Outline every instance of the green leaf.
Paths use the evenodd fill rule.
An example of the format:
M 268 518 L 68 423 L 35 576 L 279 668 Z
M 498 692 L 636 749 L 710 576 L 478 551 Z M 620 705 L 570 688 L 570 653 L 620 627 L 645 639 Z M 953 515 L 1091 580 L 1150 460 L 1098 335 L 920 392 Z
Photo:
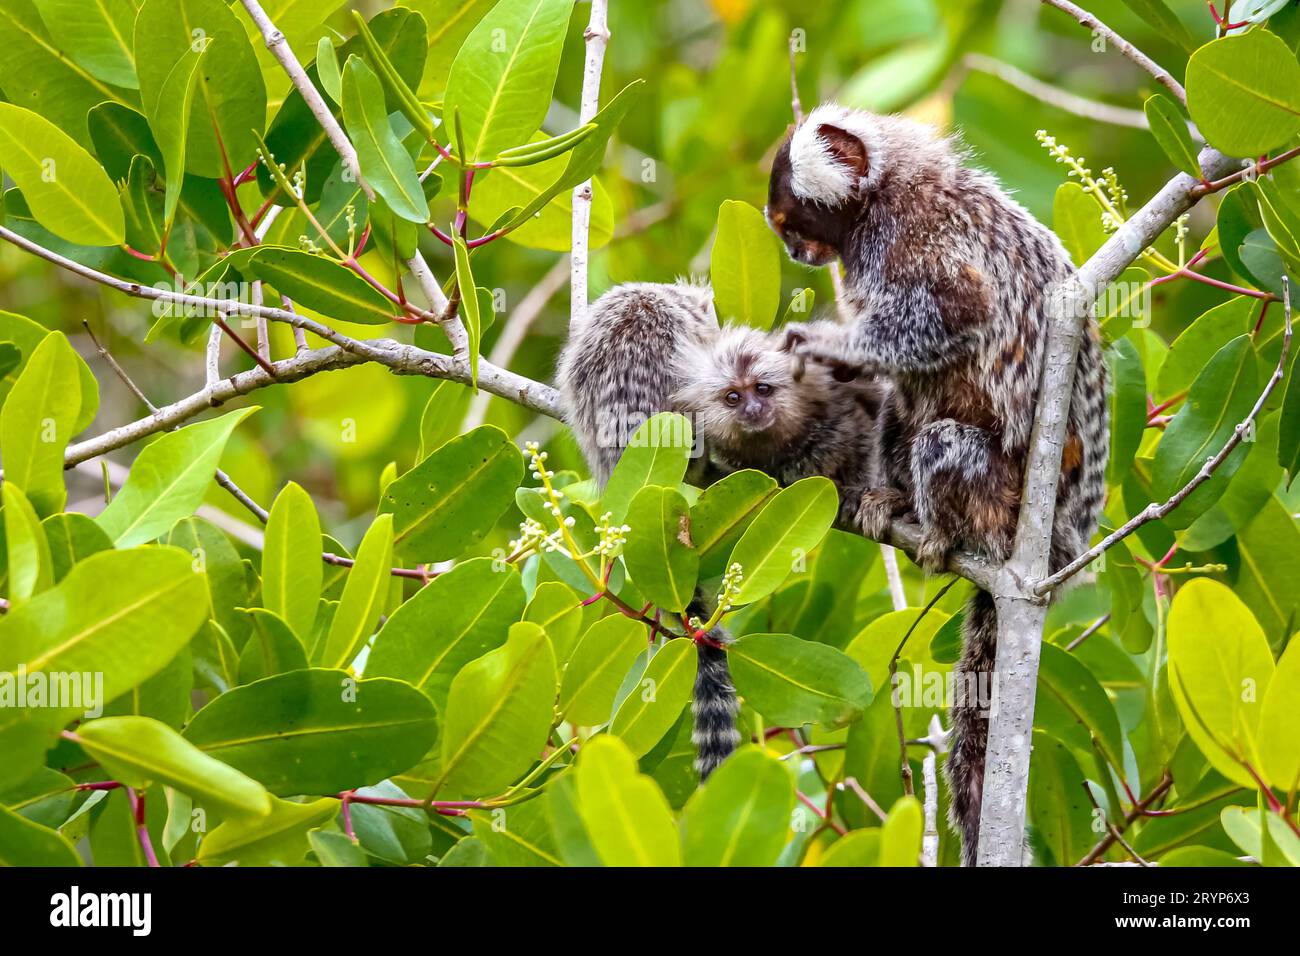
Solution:
M 185 130 L 184 162 L 186 171 L 202 177 L 217 178 L 247 165 L 256 157 L 257 137 L 264 127 L 267 109 L 266 89 L 257 57 L 242 24 L 224 0 L 146 0 L 135 21 L 134 45 L 143 111 L 153 124 L 157 116 L 169 115 L 168 124 L 174 124 L 178 114 L 166 108 L 163 101 L 190 87 L 189 64 L 176 71 L 178 64 L 203 52 L 205 64 L 220 63 L 220 69 L 195 69 L 192 76 L 194 121 Z M 166 139 L 155 126 L 160 145 Z M 169 134 L 174 135 L 177 127 L 170 125 Z M 168 165 L 169 180 L 176 178 Z
M 467 36 L 486 12 L 494 6 L 496 0 L 401 0 L 402 5 L 422 14 L 428 25 L 429 65 L 419 83 L 420 98 L 430 101 L 442 99 L 453 61 Z
M 205 572 L 214 622 L 219 624 L 236 647 L 242 647 L 250 631 L 250 622 L 242 610 L 251 604 L 249 579 L 244 561 L 225 533 L 210 522 L 197 516 L 189 516 L 179 520 L 168 534 L 167 543 L 185 550 L 191 555 L 193 570 Z
M 1112 385 L 1110 417 L 1111 425 L 1111 452 L 1107 465 L 1107 483 L 1111 485 L 1119 484 L 1130 467 L 1137 453 L 1146 429 L 1147 387 L 1145 372 L 1137 349 L 1128 338 L 1119 338 L 1105 353 L 1109 366 Z
M 340 602 L 331 622 L 319 663 L 331 668 L 341 668 L 350 664 L 375 629 L 387 599 L 393 551 L 393 524 L 391 515 L 381 514 L 375 518 L 360 544 L 354 564 L 349 572 Z
M 444 380 L 435 385 L 423 410 L 420 423 L 420 444 L 417 461 L 422 461 L 452 438 L 457 437 L 475 393 L 460 383 Z
M 303 642 L 310 638 L 317 611 L 324 575 L 321 553 L 321 527 L 314 503 L 308 493 L 295 483 L 289 482 L 277 497 L 270 511 L 266 528 L 261 569 L 264 607 L 280 616 Z
M 1126 5 L 1151 26 L 1162 37 L 1170 39 L 1188 52 L 1193 51 L 1199 43 L 1189 30 L 1163 0 L 1125 0 Z
M 859 715 L 873 700 L 872 681 L 865 670 L 847 654 L 827 645 L 805 641 L 788 634 L 747 634 L 728 647 L 728 661 L 736 687 L 748 706 L 758 711 L 771 723 L 781 726 L 800 726 L 806 723 L 819 723 L 832 727 L 847 724 Z
M 1286 470 L 1288 477 L 1288 488 L 1300 471 L 1300 385 L 1296 385 L 1300 377 L 1293 374 L 1287 386 L 1283 403 L 1279 428 L 1278 463 Z
M 338 61 L 338 57 L 332 41 L 329 36 L 323 36 L 318 40 L 315 64 L 321 87 L 337 106 L 342 104 L 342 77 Z
M 735 544 L 766 503 L 776 494 L 778 486 L 775 480 L 761 471 L 743 470 L 728 475 L 705 488 L 690 512 L 691 537 L 700 556 L 700 577 L 706 579 L 720 575 L 726 570 L 727 560 Z
M 1212 766 L 1229 779 L 1252 790 L 1257 785 L 1241 760 L 1260 770 L 1257 744 L 1264 696 L 1274 673 L 1273 658 L 1263 632 L 1248 609 L 1229 588 L 1205 577 L 1190 580 L 1176 593 L 1169 612 L 1168 627 L 1170 686 L 1186 729 Z
M 1295 55 L 1280 38 L 1266 30 L 1256 29 L 1243 34 L 1219 38 L 1199 48 L 1189 60 L 1186 73 L 1189 112 L 1210 145 L 1232 156 L 1255 157 L 1283 144 L 1300 131 L 1300 68 Z
M 544 631 L 533 623 L 512 625 L 506 644 L 468 664 L 454 678 L 449 689 L 441 746 L 441 770 L 433 792 L 454 796 L 489 796 L 513 781 L 537 760 L 551 730 L 557 683 L 554 654 Z
M 0 866 L 21 867 L 75 867 L 83 865 L 81 859 L 70 842 L 57 831 L 37 824 L 0 805 Z
M 77 357 L 63 334 L 56 332 L 44 337 L 28 360 L 0 411 L 0 464 L 4 466 L 5 479 L 23 487 L 35 511 L 44 517 L 62 510 L 67 498 L 63 475 L 65 450 L 81 407 L 80 381 Z
M 686 866 L 773 866 L 787 842 L 795 799 L 794 777 L 787 766 L 757 746 L 745 746 L 729 757 L 687 803 L 681 819 L 683 859 Z
M 42 340 L 51 333 L 43 326 L 21 315 L 0 311 L 0 342 L 9 342 L 21 351 L 25 362 L 34 352 Z M 76 435 L 90 425 L 98 410 L 99 398 L 97 381 L 85 361 L 77 356 L 82 400 L 80 412 L 71 433 Z M 8 377 L 0 376 L 0 403 L 4 402 L 17 378 L 11 370 Z
M 1259 724 L 1259 751 L 1264 779 L 1290 793 L 1300 781 L 1300 642 L 1291 640 L 1278 662 L 1276 670 L 1264 697 Z
M 575 772 L 578 811 L 594 849 L 605 866 L 678 866 L 681 862 L 680 844 L 668 802 L 655 782 L 638 771 L 635 758 L 624 742 L 615 737 L 602 735 L 589 740 L 580 751 Z
M 0 765 L 0 788 L 16 783 L 38 767 L 51 734 L 74 716 L 121 696 L 163 669 L 184 647 L 209 612 L 201 574 L 194 574 L 188 554 L 175 548 L 159 547 L 94 554 L 75 566 L 60 584 L 34 597 L 0 617 L 0 672 L 103 674 L 102 688 L 96 686 L 98 701 L 81 701 L 83 707 L 48 708 L 39 711 L 0 707 L 0 747 L 7 755 Z M 10 485 L 5 483 L 6 515 L 11 512 Z
M 646 628 L 635 620 L 616 614 L 595 622 L 581 638 L 564 672 L 559 701 L 559 710 L 572 725 L 579 726 L 598 726 L 609 720 L 616 695 L 638 657 L 647 649 Z
M 377 636 L 366 664 L 367 676 L 386 676 L 405 680 L 431 697 L 437 706 L 444 709 L 453 677 L 472 661 L 504 644 L 511 625 L 519 620 L 524 608 L 524 592 L 519 573 L 509 565 L 498 566 L 492 558 L 478 558 L 460 564 L 435 578 L 391 614 Z
M 93 554 L 113 548 L 112 542 L 93 520 L 84 514 L 73 512 L 52 515 L 41 523 L 49 545 L 55 583 L 61 581 L 76 563 Z
M 1042 710 L 1036 714 L 1035 722 L 1052 729 L 1056 726 L 1055 715 L 1060 714 L 1064 721 L 1079 725 L 1085 730 L 1080 749 L 1087 750 L 1092 740 L 1115 772 L 1122 775 L 1124 768 L 1124 754 L 1123 737 L 1115 707 L 1102 686 L 1084 663 L 1063 649 L 1044 642 L 1040 667 L 1040 678 L 1037 701 Z M 1060 739 L 1070 743 L 1070 736 L 1058 732 Z
M 59 46 L 69 51 L 74 61 L 99 80 L 132 90 L 138 86 L 135 70 L 131 39 L 138 6 L 131 0 L 98 0 L 89 4 L 78 0 L 33 0 L 46 27 Z
M 380 503 L 380 511 L 394 516 L 396 554 L 414 563 L 428 563 L 457 557 L 484 537 L 510 505 L 523 474 L 522 456 L 507 434 L 495 426 L 481 426 L 443 445 L 387 487 Z
M 562 866 L 563 862 L 559 857 L 545 800 L 537 799 L 496 811 L 471 811 L 470 816 L 474 823 L 474 831 L 485 847 L 493 865 L 513 867 Z
M 373 784 L 412 767 L 428 752 L 438 734 L 433 703 L 407 684 L 386 678 L 357 680 L 346 671 L 314 668 L 279 674 L 222 694 L 197 713 L 184 732 L 184 737 L 201 750 L 263 783 L 274 795 L 329 794 Z
M 52 233 L 70 242 L 87 246 L 108 246 L 122 243 L 125 233 L 125 222 L 117 191 L 102 168 L 84 148 L 43 116 L 10 103 L 0 103 L 0 165 L 17 186 L 36 220 Z
M 1181 111 L 1170 98 L 1162 94 L 1156 94 L 1146 100 L 1144 109 L 1153 137 L 1175 167 L 1198 179 L 1202 176 L 1197 149 Z
M 131 94 L 117 89 L 99 79 L 83 67 L 65 46 L 49 35 L 32 0 L 3 0 L 0 4 L 0 34 L 6 38 L 0 49 L 0 84 L 10 101 L 25 103 L 78 141 L 85 138 L 87 113 L 100 102 L 111 101 L 130 106 Z
M 1085 777 L 1069 748 L 1043 731 L 1035 730 L 1033 734 L 1033 761 L 1030 772 L 1028 799 L 1029 813 L 1041 847 L 1050 855 L 1042 862 L 1056 866 L 1069 866 L 1081 859 L 1097 840 L 1091 829 L 1092 813 L 1085 786 Z
M 164 234 L 171 225 L 180 199 L 185 174 L 191 117 L 202 63 L 211 45 L 199 51 L 190 50 L 180 57 L 164 79 L 153 110 L 148 117 L 148 122 L 163 158 L 166 181 L 162 226 Z
M 460 311 L 465 325 L 468 338 L 468 347 L 472 387 L 477 391 L 477 376 L 482 330 L 482 319 L 476 287 L 470 264 L 469 253 L 463 238 L 457 235 L 453 236 L 456 281 L 461 297 Z
M 631 529 L 624 550 L 624 559 L 633 582 L 646 598 L 664 610 L 683 612 L 694 595 L 699 568 L 699 555 L 692 545 L 690 515 L 685 498 L 676 489 L 648 485 L 638 492 L 629 506 L 626 520 Z
M 556 654 L 557 664 L 562 666 L 569 663 L 585 623 L 598 613 L 598 609 L 585 607 L 579 594 L 567 585 L 558 581 L 548 581 L 538 585 L 528 603 L 523 619 L 540 625 L 546 630 Z
M 411 222 L 424 224 L 429 218 L 428 206 L 412 159 L 390 127 L 383 90 L 377 76 L 363 60 L 354 55 L 349 57 L 343 70 L 343 115 L 348 134 L 356 148 L 362 174 L 398 217 Z
M 1258 363 L 1249 335 L 1241 335 L 1220 349 L 1192 385 L 1188 399 L 1165 430 L 1158 446 L 1152 468 L 1152 483 L 1156 499 L 1167 499 L 1189 482 L 1199 471 L 1207 459 L 1218 452 L 1252 408 L 1258 397 Z M 1250 448 L 1248 444 L 1244 448 L 1235 450 L 1205 483 L 1200 486 L 1165 519 L 1165 523 L 1175 529 L 1186 528 L 1221 497 L 1231 477 L 1240 466 Z
M 1107 236 L 1101 220 L 1101 210 L 1097 203 L 1079 183 L 1070 181 L 1061 184 L 1056 191 L 1053 206 L 1053 228 L 1075 264 L 1085 262 L 1105 241 Z
M 919 865 L 923 827 L 923 817 L 921 803 L 914 796 L 903 796 L 891 807 L 882 826 L 879 858 L 878 865 L 882 867 L 915 867 Z
M 1258 321 L 1263 304 L 1256 299 L 1245 296 L 1237 296 L 1206 311 L 1180 332 L 1171 345 L 1159 370 L 1157 394 L 1161 398 L 1171 398 L 1190 387 L 1210 363 L 1217 352 L 1235 338 L 1250 333 Z
M 210 486 L 226 443 L 236 425 L 258 409 L 254 406 L 232 412 L 218 418 L 190 425 L 163 435 L 143 450 L 132 465 L 127 481 L 96 520 L 121 549 L 153 540 L 169 529 L 177 520 L 196 511 Z
M 640 489 L 652 485 L 675 488 L 684 476 L 693 446 L 692 427 L 683 416 L 665 412 L 654 415 L 641 424 L 629 440 L 608 481 L 600 506 L 611 514 L 611 523 L 622 524 L 632 500 Z
M 35 511 L 17 484 L 7 480 L 0 487 L 3 503 L 4 534 L 9 581 L 8 596 L 12 605 L 16 607 L 34 595 L 51 587 L 54 582 L 52 559 L 47 540 Z
M 240 684 L 247 684 L 278 674 L 307 668 L 309 664 L 303 641 L 280 616 L 263 608 L 249 608 L 246 613 L 252 622 L 251 636 L 244 645 L 239 659 L 238 678 Z
M 251 277 L 263 280 L 298 304 L 336 320 L 360 324 L 379 325 L 391 323 L 399 309 L 382 294 L 353 271 L 327 258 L 301 250 L 262 245 L 250 250 L 251 254 L 238 258 L 238 269 Z
M 618 708 L 611 723 L 610 732 L 622 740 L 636 758 L 640 758 L 650 752 L 673 726 L 689 701 L 697 670 L 697 653 L 693 642 L 685 639 L 668 640 L 656 651 L 633 689 Z
M 382 82 L 389 102 L 394 103 L 423 139 L 433 141 L 434 129 L 427 113 L 415 94 L 407 85 L 369 28 L 365 19 L 360 12 L 353 10 L 353 17 L 366 50 L 367 55 L 377 71 Z
M 817 862 L 819 867 L 849 867 L 858 868 L 880 866 L 881 829 L 857 829 L 837 839 Z
M 459 114 L 465 135 L 466 158 L 476 161 L 492 159 L 500 150 L 524 143 L 539 128 L 546 115 L 557 76 L 568 24 L 573 8 L 569 0 L 500 0 L 469 34 L 457 53 L 448 78 L 442 115 L 449 117 Z
M 227 813 L 263 816 L 271 812 L 271 796 L 261 784 L 199 750 L 166 725 L 147 717 L 124 716 L 103 718 L 82 723 L 76 730 L 77 741 L 107 772 L 113 779 L 141 790 L 155 782 L 176 788 L 198 801 Z
M 301 864 L 310 846 L 308 833 L 329 823 L 339 813 L 340 801 L 330 798 L 324 798 L 303 804 L 274 799 L 271 813 L 262 817 L 245 817 L 226 820 L 204 838 L 200 844 L 197 858 L 203 865 L 222 866 L 235 861 L 243 866 L 293 866 Z
M 780 240 L 768 226 L 762 212 L 745 202 L 726 200 L 719 207 L 716 236 L 712 247 L 710 272 L 717 314 L 722 319 L 730 319 L 765 330 L 771 327 L 780 304 Z
M 837 493 L 831 480 L 819 476 L 802 479 L 782 490 L 766 504 L 733 548 L 728 564 L 740 564 L 743 571 L 743 581 L 734 603 L 740 605 L 752 603 L 775 591 L 814 546 L 819 544 L 835 520 L 839 506 Z

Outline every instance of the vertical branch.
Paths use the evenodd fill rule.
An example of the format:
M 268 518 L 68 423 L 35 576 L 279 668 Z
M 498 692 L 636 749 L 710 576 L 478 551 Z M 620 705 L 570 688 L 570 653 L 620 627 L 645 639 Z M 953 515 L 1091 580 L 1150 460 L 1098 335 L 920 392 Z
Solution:
M 1036 596 L 1033 586 L 1048 575 L 1052 528 L 1078 348 L 1096 296 L 1197 200 L 1196 179 L 1180 173 L 1139 210 L 1072 276 L 1047 295 L 1047 338 L 1037 414 L 1026 467 L 1022 504 L 1012 553 L 993 591 L 998 621 L 994 697 L 985 762 L 978 859 L 980 866 L 1021 865 L 1033 717 L 1043 629 L 1047 612 L 1047 596 Z M 1207 177 L 1221 175 L 1233 167 L 1233 160 L 1207 147 L 1198 158 Z
M 589 227 L 592 196 L 592 181 L 588 180 L 574 189 L 572 203 L 571 274 L 571 320 L 585 312 L 588 302 Z M 584 124 L 591 121 L 598 111 L 601 78 L 604 56 L 610 34 L 607 21 L 608 0 L 592 0 L 589 23 L 584 35 L 586 42 L 586 56 L 580 112 L 580 123 Z

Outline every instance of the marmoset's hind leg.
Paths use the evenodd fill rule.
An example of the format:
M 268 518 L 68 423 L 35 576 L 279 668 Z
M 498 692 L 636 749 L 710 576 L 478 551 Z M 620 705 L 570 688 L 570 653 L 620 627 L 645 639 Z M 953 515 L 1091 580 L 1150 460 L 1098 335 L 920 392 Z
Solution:
M 942 570 L 951 551 L 959 546 L 996 560 L 1004 559 L 1009 552 L 1019 506 L 1020 475 L 1018 467 L 1002 450 L 996 437 L 985 429 L 947 418 L 928 423 L 916 434 L 911 446 L 911 468 L 915 511 L 923 532 L 916 559 L 919 565 L 932 573 Z

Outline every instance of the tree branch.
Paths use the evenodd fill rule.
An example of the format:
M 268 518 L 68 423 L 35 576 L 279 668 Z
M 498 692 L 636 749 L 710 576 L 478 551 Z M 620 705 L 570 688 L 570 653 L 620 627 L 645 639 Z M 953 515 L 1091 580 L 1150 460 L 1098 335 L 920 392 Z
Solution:
M 1070 15 L 1080 23 L 1116 47 L 1121 54 L 1147 72 L 1170 91 L 1183 107 L 1187 105 L 1186 92 L 1180 83 L 1166 70 L 1112 29 L 1100 21 L 1097 17 L 1068 0 L 1041 0 L 1046 4 L 1054 7 Z
M 589 229 L 592 197 L 592 181 L 588 180 L 575 188 L 572 195 L 571 276 L 571 320 L 585 312 L 588 302 Z M 599 110 L 599 95 L 604 56 L 610 34 L 607 21 L 608 0 L 591 0 L 591 14 L 585 33 L 586 55 L 579 120 L 583 124 L 590 122 Z

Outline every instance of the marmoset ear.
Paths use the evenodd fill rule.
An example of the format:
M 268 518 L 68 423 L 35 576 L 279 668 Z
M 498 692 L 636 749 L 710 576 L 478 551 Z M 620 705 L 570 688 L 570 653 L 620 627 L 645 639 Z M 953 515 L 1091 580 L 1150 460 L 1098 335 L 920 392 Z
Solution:
M 860 195 L 862 187 L 869 182 L 880 157 L 875 155 L 868 125 L 871 118 L 828 103 L 815 109 L 804 124 L 797 128 L 790 140 L 791 190 L 801 199 L 831 206 L 839 205 Z

